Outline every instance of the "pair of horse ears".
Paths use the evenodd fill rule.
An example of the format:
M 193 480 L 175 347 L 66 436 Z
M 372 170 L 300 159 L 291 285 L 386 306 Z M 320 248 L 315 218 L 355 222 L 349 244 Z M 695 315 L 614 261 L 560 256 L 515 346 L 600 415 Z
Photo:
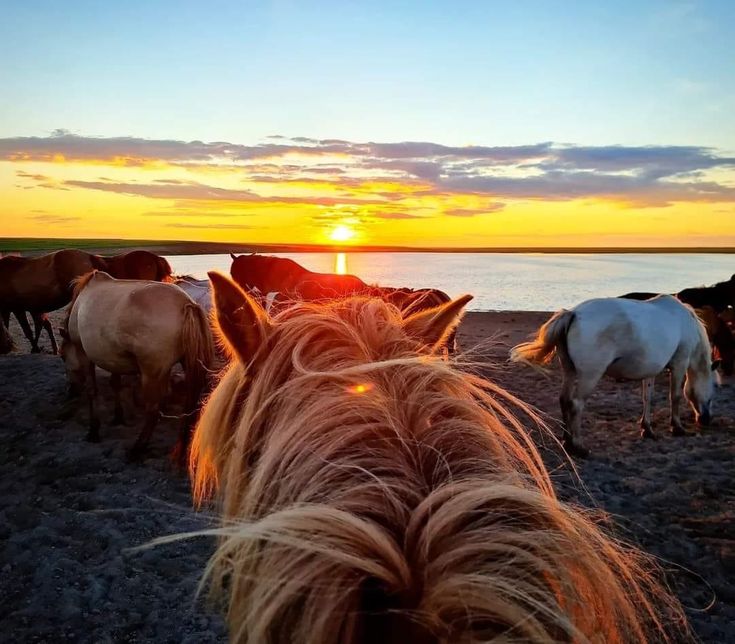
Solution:
M 232 354 L 237 356 L 243 363 L 249 363 L 257 351 L 267 339 L 272 326 L 269 317 L 260 304 L 230 279 L 217 272 L 208 272 L 212 284 L 216 319 L 223 339 Z M 470 295 L 464 295 L 457 299 L 446 303 L 435 308 L 415 313 L 404 320 L 403 325 L 407 334 L 433 350 L 443 346 L 447 338 L 460 322 L 463 308 L 474 298 Z

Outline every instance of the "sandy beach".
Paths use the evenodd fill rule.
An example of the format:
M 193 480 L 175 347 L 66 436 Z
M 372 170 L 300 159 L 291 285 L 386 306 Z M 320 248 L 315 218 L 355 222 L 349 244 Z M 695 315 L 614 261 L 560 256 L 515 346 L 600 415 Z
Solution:
M 123 451 L 136 437 L 140 416 L 133 413 L 131 391 L 126 391 L 127 426 L 111 427 L 112 399 L 107 377 L 101 376 L 102 443 L 86 443 L 86 407 L 82 402 L 72 418 L 62 419 L 66 385 L 62 359 L 49 354 L 48 340 L 42 337 L 43 354 L 28 355 L 28 344 L 12 321 L 16 351 L 0 358 L 0 438 L 4 447 L 0 459 L 0 611 L 5 641 L 160 642 L 217 642 L 226 640 L 222 619 L 196 595 L 198 581 L 213 544 L 208 538 L 197 538 L 140 551 L 131 550 L 157 537 L 205 528 L 213 523 L 207 512 L 193 512 L 187 479 L 167 459 L 176 437 L 177 420 L 165 417 L 156 431 L 149 457 L 141 464 L 127 464 Z M 655 427 L 662 437 L 657 441 L 640 441 L 637 422 L 641 409 L 638 383 L 604 381 L 588 403 L 584 423 L 585 439 L 593 455 L 577 464 L 579 479 L 561 458 L 557 445 L 536 431 L 560 496 L 580 504 L 603 509 L 614 517 L 616 534 L 658 557 L 671 585 L 685 605 L 695 631 L 703 642 L 735 641 L 735 483 L 731 472 L 735 453 L 735 391 L 729 382 L 717 390 L 714 427 L 696 433 L 689 409 L 682 417 L 692 435 L 675 439 L 668 434 L 667 382 L 662 375 L 655 391 Z M 558 433 L 558 372 L 546 377 L 524 367 L 507 363 L 508 348 L 531 333 L 550 314 L 541 312 L 468 313 L 462 324 L 459 339 L 463 348 L 488 365 L 482 368 L 487 376 L 543 413 L 548 424 Z M 174 417 L 179 409 L 175 391 L 165 413 Z M 51 314 L 56 327 L 61 313 Z

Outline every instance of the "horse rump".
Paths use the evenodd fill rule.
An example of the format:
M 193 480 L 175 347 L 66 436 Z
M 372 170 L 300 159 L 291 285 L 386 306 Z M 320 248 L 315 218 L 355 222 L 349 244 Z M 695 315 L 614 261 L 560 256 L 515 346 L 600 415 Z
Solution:
M 572 364 L 568 354 L 566 340 L 569 328 L 575 318 L 575 312 L 564 309 L 557 312 L 545 323 L 539 329 L 536 336 L 533 340 L 516 345 L 511 349 L 510 358 L 512 362 L 522 362 L 537 367 L 544 367 L 550 364 L 553 359 L 554 355 L 558 353 L 562 361 Z

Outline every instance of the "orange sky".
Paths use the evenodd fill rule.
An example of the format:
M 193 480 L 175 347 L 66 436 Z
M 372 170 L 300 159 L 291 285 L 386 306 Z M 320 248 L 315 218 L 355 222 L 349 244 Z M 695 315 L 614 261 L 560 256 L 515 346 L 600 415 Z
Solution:
M 710 148 L 666 146 L 650 147 L 537 145 L 502 147 L 474 146 L 452 147 L 431 143 L 356 143 L 348 141 L 274 138 L 258 145 L 149 140 L 124 137 L 96 138 L 58 132 L 51 136 L 0 139 L 0 235 L 11 237 L 68 237 L 205 240 L 262 243 L 328 243 L 338 227 L 348 243 L 411 246 L 673 246 L 728 245 L 735 243 L 735 159 Z

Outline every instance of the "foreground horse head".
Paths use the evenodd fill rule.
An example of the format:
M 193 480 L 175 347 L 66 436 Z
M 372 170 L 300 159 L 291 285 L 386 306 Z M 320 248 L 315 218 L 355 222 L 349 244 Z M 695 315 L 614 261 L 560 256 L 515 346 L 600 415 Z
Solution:
M 207 568 L 214 590 L 227 594 L 231 641 L 322 644 L 384 642 L 436 643 L 493 641 L 560 642 L 578 641 L 641 642 L 664 635 L 664 628 L 683 620 L 680 610 L 642 568 L 640 556 L 605 537 L 585 515 L 557 500 L 546 471 L 525 430 L 498 400 L 517 401 L 492 383 L 462 371 L 437 356 L 470 296 L 404 318 L 398 309 L 377 298 L 347 298 L 323 304 L 299 303 L 271 317 L 246 293 L 220 274 L 211 274 L 218 326 L 233 360 L 202 413 L 192 445 L 191 468 L 197 501 L 216 492 L 223 517 L 218 548 Z
M 580 440 L 581 416 L 587 399 L 603 376 L 642 381 L 644 409 L 640 423 L 644 437 L 653 438 L 651 423 L 651 401 L 654 377 L 668 367 L 670 373 L 671 427 L 675 435 L 685 434 L 679 415 L 682 387 L 700 425 L 709 425 L 717 364 L 712 362 L 710 346 L 706 330 L 692 308 L 671 295 L 661 295 L 642 301 L 619 298 L 599 298 L 583 302 L 571 310 L 559 310 L 539 329 L 534 340 L 516 345 L 511 351 L 511 360 L 545 366 L 558 354 L 562 369 L 562 392 L 560 398 L 565 445 L 569 451 L 583 456 L 587 453 Z

